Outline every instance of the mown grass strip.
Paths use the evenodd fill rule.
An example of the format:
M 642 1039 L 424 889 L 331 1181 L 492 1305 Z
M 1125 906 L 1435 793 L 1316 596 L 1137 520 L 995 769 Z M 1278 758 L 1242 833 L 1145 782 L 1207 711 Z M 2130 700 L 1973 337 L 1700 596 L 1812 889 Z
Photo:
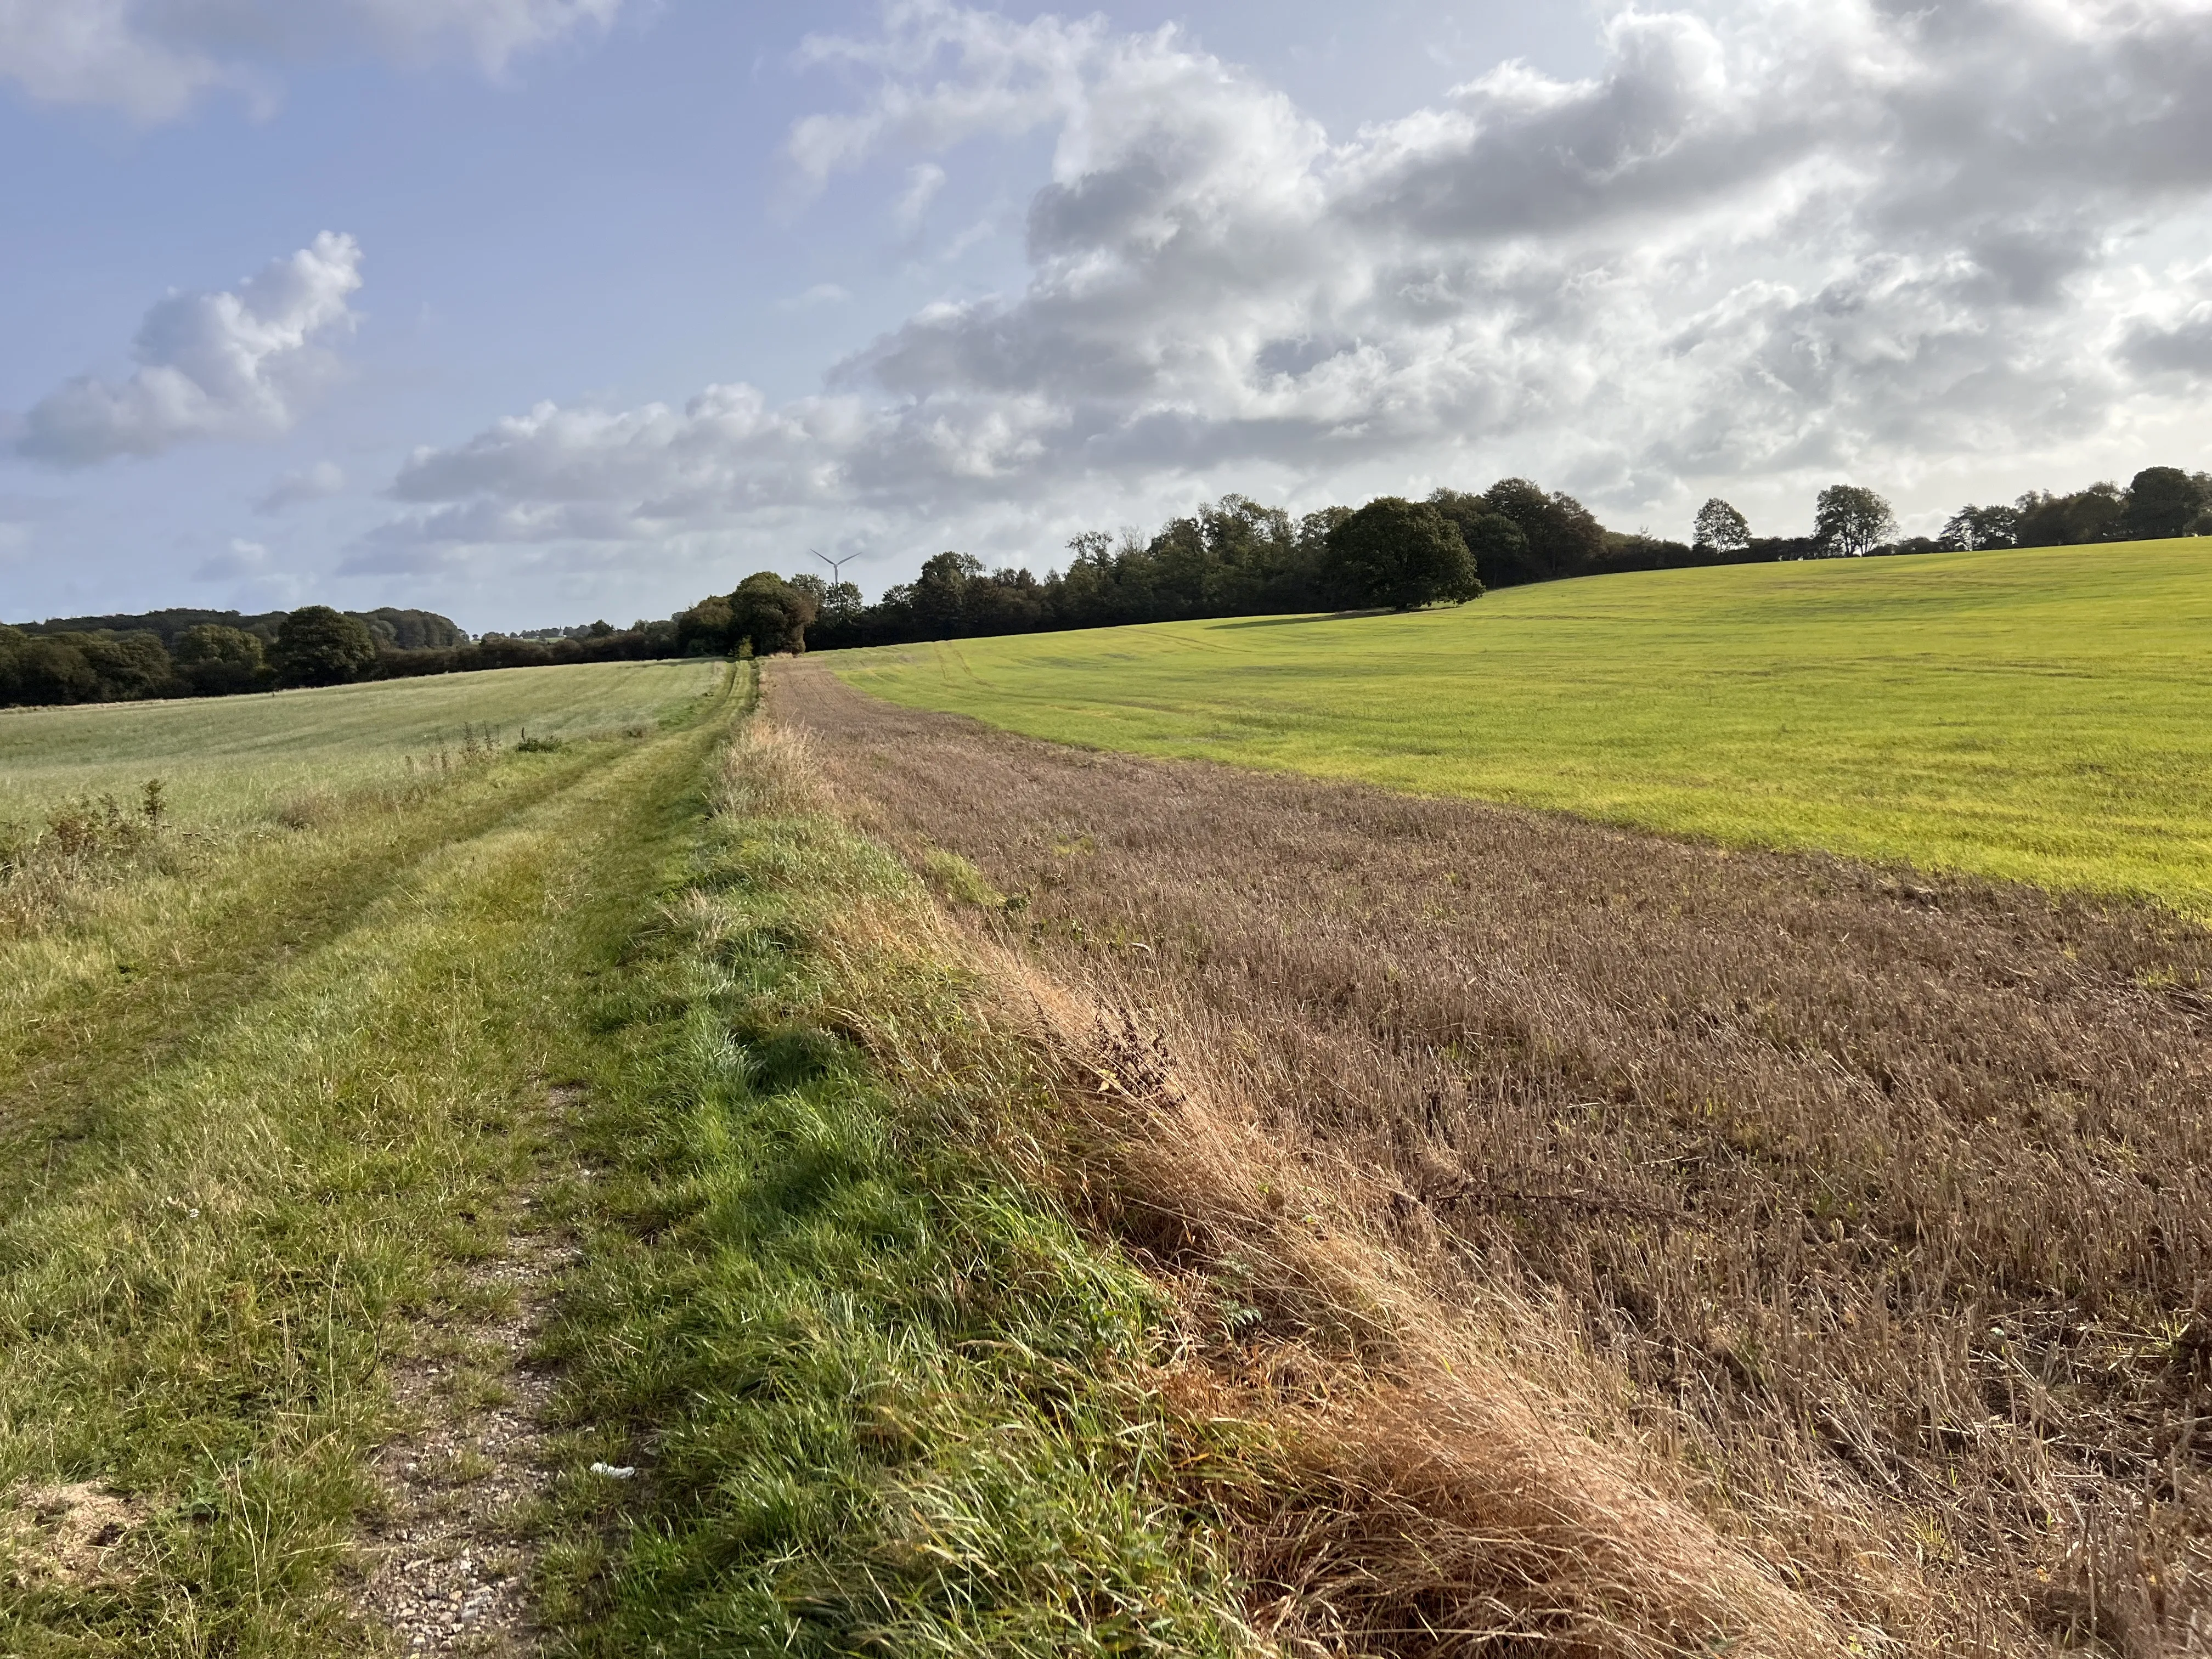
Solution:
M 0 1651 L 14 1656 L 319 1656 L 361 1650 L 332 1587 L 367 1488 L 362 1462 L 390 1420 L 382 1365 L 414 1316 L 458 1290 L 458 1264 L 496 1249 L 541 1121 L 548 1059 L 568 1041 L 583 983 L 613 963 L 697 822 L 702 763 L 720 736 L 711 725 L 640 744 L 617 744 L 546 775 L 556 786 L 476 826 L 430 814 L 445 832 L 371 892 L 348 927 L 302 951 L 203 1034 L 106 1104 L 102 1134 L 80 1152 L 71 1182 L 38 1194 L 0 1224 Z M 28 1487 L 95 1482 L 129 1507 L 128 1535 L 92 1563 L 60 1563 L 21 1502 Z
M 1086 1243 L 1047 1196 L 1018 1188 L 978 1139 L 991 1101 L 1033 1086 L 1012 1042 L 983 1030 L 957 978 L 914 942 L 927 897 L 889 856 L 780 793 L 758 751 L 742 752 L 684 888 L 599 1000 L 603 1042 L 579 1049 L 597 1101 L 588 1136 L 607 1176 L 572 1199 L 588 1260 L 551 1345 L 564 1364 L 568 1477 L 558 1488 L 547 1610 L 581 1655 L 890 1652 L 912 1655 L 1224 1654 L 1254 1644 L 1204 1520 L 1177 1502 L 1176 1427 L 1148 1382 L 1164 1311 L 1139 1274 Z M 930 1094 L 894 1085 L 839 1030 L 838 1007 L 857 1005 L 878 1030 L 904 1023 L 975 1066 Z M 634 1481 L 581 1474 L 592 1462 L 640 1470 Z

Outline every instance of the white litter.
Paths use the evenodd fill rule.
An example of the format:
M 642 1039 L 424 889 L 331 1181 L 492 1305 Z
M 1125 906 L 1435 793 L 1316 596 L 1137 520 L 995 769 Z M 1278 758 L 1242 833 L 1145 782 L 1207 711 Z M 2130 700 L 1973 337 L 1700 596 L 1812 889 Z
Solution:
M 635 1466 L 614 1466 L 600 1462 L 590 1465 L 590 1474 L 617 1480 L 630 1480 L 638 1473 Z

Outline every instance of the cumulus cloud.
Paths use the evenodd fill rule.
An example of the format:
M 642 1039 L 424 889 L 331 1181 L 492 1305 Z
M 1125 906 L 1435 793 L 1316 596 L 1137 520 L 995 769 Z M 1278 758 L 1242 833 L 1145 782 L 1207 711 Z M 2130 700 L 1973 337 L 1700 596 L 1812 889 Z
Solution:
M 340 494 L 347 483 L 343 471 L 326 459 L 304 470 L 286 473 L 255 505 L 256 513 L 265 515 L 281 513 L 295 506 Z
M 212 88 L 258 89 L 268 65 L 337 50 L 367 50 L 404 63 L 463 57 L 495 75 L 519 52 L 590 27 L 605 27 L 618 15 L 624 0 L 0 0 L 0 75 L 40 101 L 110 106 L 146 121 L 173 118 Z
M 361 250 L 352 237 L 325 232 L 307 248 L 275 260 L 234 291 L 170 295 L 149 311 L 133 346 L 137 369 L 118 385 L 88 375 L 70 380 L 42 399 L 24 418 L 16 448 L 27 457 L 63 466 L 87 465 L 123 455 L 150 456 L 193 439 L 270 437 L 291 428 L 301 400 L 330 370 L 321 342 L 350 326 L 355 319 L 347 300 L 361 285 Z
M 1354 491 L 1531 471 L 1626 514 L 1691 501 L 1709 485 L 1852 476 L 1902 490 L 1949 458 L 2039 454 L 2114 431 L 2212 366 L 2212 307 L 2143 264 L 2147 236 L 2198 260 L 2212 250 L 2212 10 L 2193 0 L 1964 0 L 1911 10 L 1876 0 L 1737 0 L 1610 15 L 1602 73 L 1569 82 L 1510 63 L 1399 118 L 1332 136 L 1283 94 L 1173 30 L 1116 34 L 1098 19 L 1018 21 L 934 0 L 899 0 L 875 36 L 811 41 L 802 58 L 855 83 L 854 106 L 798 122 L 787 155 L 805 182 L 986 138 L 1049 132 L 1053 155 L 1028 205 L 1026 283 L 1017 292 L 932 305 L 833 369 L 823 397 L 775 409 L 743 386 L 714 388 L 684 410 L 541 409 L 408 464 L 396 493 L 412 507 L 380 533 L 381 557 L 495 543 L 629 544 L 739 533 L 767 514 L 853 514 L 888 527 L 1049 519 L 1103 500 L 1184 503 L 1196 486 Z

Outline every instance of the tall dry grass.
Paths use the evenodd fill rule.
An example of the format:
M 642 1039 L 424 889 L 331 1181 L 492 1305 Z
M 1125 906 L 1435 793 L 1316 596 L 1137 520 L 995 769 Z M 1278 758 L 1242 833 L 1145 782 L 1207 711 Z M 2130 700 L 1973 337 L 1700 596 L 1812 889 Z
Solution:
M 1649 1567 L 1653 1537 L 1693 1540 L 1646 1585 L 1659 1599 L 1702 1583 L 1720 1605 L 1767 1603 L 1777 1647 L 1887 1641 L 1919 1651 L 2039 1652 L 2069 1644 L 2146 1656 L 2212 1640 L 2212 1500 L 2203 1421 L 2212 1403 L 2212 1119 L 2206 1111 L 2212 939 L 2166 916 L 1812 859 L 1735 855 L 1477 805 L 1065 750 L 867 701 L 801 665 L 775 678 L 771 712 L 810 736 L 842 805 L 916 861 L 957 854 L 1007 902 L 964 905 L 978 938 L 1022 965 L 1043 1023 L 1087 1073 L 1085 1201 L 1170 1275 L 1188 1274 L 1221 1316 L 1212 1386 L 1263 1397 L 1391 1521 L 1327 1533 L 1329 1506 L 1254 1514 L 1253 1565 L 1294 1601 L 1304 1570 L 1358 1578 L 1393 1550 L 1447 1590 L 1534 1538 Z M 1565 1559 L 1534 1543 L 1492 1616 L 1527 1637 L 1565 1638 L 1578 1616 L 1690 1647 L 1692 1622 L 1546 1568 Z M 1529 1448 L 1531 1425 L 1602 1473 L 1594 1499 Z M 1432 1628 L 1479 1615 L 1403 1594 L 1374 1600 Z M 1357 1401 L 1336 1396 L 1344 1355 L 1382 1357 Z M 1476 1421 L 1449 1398 L 1522 1401 Z

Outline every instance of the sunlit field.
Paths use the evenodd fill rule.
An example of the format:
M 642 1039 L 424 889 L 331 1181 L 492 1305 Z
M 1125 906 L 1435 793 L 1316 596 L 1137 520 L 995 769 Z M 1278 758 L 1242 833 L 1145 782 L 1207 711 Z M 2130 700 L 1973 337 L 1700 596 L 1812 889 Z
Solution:
M 1463 607 L 1402 615 L 1209 621 L 837 653 L 824 659 L 855 687 L 912 706 L 959 713 L 1036 736 L 1157 755 L 1189 757 L 1533 805 L 1734 844 L 1811 848 L 2096 891 L 2152 896 L 2203 916 L 2212 904 L 2212 541 L 2185 541 L 1638 574 L 1503 590 Z
M 272 801 L 303 788 L 331 789 L 404 775 L 407 757 L 434 763 L 438 750 L 457 750 L 478 730 L 509 745 L 523 734 L 562 739 L 654 724 L 662 715 L 687 709 L 716 684 L 722 664 L 694 660 L 610 663 L 474 673 L 250 696 L 161 702 L 0 710 L 0 822 L 29 819 L 61 801 L 105 793 L 132 796 L 149 777 L 164 781 L 172 810 L 200 823 L 257 817 Z

